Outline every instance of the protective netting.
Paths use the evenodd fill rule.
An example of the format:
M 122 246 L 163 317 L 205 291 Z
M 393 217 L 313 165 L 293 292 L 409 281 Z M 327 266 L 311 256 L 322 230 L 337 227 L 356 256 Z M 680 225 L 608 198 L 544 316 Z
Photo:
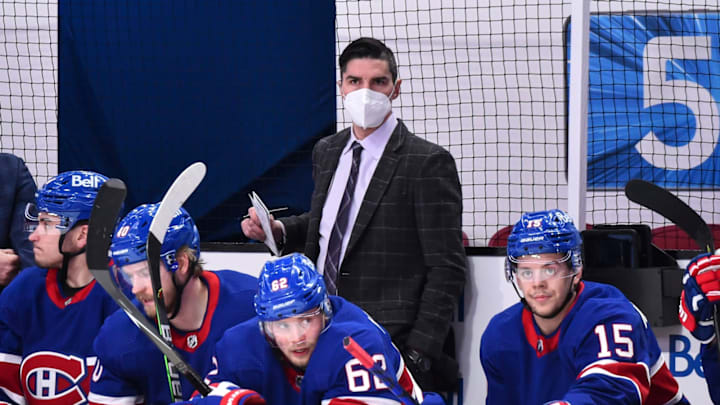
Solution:
M 0 152 L 12 153 L 24 159 L 29 169 L 40 185 L 57 172 L 57 0 L 28 0 L 26 1 L 3 1 L 0 5 Z
M 472 247 L 500 243 L 491 237 L 526 211 L 567 207 L 567 98 L 571 2 L 567 1 L 540 1 L 386 0 L 336 1 L 337 53 L 358 36 L 373 36 L 382 40 L 395 51 L 403 81 L 401 94 L 393 108 L 415 134 L 444 146 L 455 156 L 463 187 L 463 228 Z M 716 148 L 720 130 L 720 52 L 719 5 L 715 0 L 677 1 L 604 1 L 591 3 L 590 43 L 587 223 L 591 224 L 644 222 L 660 232 L 668 221 L 626 200 L 621 188 L 629 178 L 644 178 L 671 189 L 700 213 L 708 223 L 720 223 L 716 188 L 720 181 Z M 39 184 L 57 172 L 57 1 L 4 1 L 0 10 L 0 151 L 23 156 Z M 338 129 L 350 125 L 337 93 Z
M 385 41 L 396 53 L 404 82 L 396 110 L 416 134 L 446 147 L 455 156 L 463 185 L 463 227 L 471 246 L 502 245 L 503 228 L 515 222 L 523 211 L 567 208 L 567 98 L 571 2 L 555 1 L 406 1 L 337 1 L 337 52 L 358 36 L 373 36 Z M 629 178 L 644 178 L 674 190 L 710 223 L 719 222 L 714 189 L 720 182 L 714 151 L 720 129 L 717 110 L 720 91 L 718 4 L 714 1 L 591 2 L 587 222 L 591 224 L 644 222 L 656 229 L 669 224 L 662 218 L 626 200 L 622 188 Z M 338 127 L 349 125 L 338 97 Z M 658 140 L 638 142 L 653 129 Z M 702 129 L 695 132 L 694 112 Z M 679 36 L 696 38 L 687 39 L 656 39 Z

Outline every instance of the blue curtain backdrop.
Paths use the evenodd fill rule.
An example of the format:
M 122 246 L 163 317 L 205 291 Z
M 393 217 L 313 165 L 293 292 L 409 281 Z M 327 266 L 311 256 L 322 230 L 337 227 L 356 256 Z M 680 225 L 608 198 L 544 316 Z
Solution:
M 127 0 L 74 0 L 59 2 L 59 170 L 89 169 L 123 179 L 128 187 L 126 211 L 142 203 L 159 200 L 177 175 L 190 163 L 201 160 L 208 165 L 208 176 L 184 206 L 198 222 L 204 241 L 238 238 L 239 220 L 250 204 L 246 192 L 256 190 L 269 207 L 290 206 L 289 213 L 308 210 L 312 188 L 310 150 L 317 138 L 335 132 L 335 101 L 334 0 L 293 1 Z

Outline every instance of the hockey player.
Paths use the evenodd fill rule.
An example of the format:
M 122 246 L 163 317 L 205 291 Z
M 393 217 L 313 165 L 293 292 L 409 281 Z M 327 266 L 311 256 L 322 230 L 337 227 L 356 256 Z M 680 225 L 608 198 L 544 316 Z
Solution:
M 100 174 L 87 171 L 72 171 L 62 173 L 48 181 L 36 194 L 36 202 L 27 206 L 26 215 L 32 230 L 29 238 L 33 244 L 33 252 L 37 267 L 26 268 L 0 295 L 0 402 L 36 404 L 75 404 L 85 402 L 96 359 L 92 347 L 92 342 L 106 317 L 118 309 L 116 304 L 95 281 L 86 263 L 85 253 L 88 231 L 88 221 L 97 192 L 107 178 Z
M 398 383 L 420 403 L 424 395 L 415 383 L 388 334 L 361 309 L 340 297 L 328 296 L 322 276 L 317 273 L 311 261 L 307 257 L 296 253 L 266 263 L 261 273 L 255 301 L 256 317 L 227 331 L 217 345 L 214 359 L 215 368 L 206 377 L 219 387 L 209 397 L 195 400 L 200 403 L 220 403 L 219 396 L 224 396 L 223 401 L 240 398 L 247 403 L 263 403 L 259 395 L 269 404 L 278 405 L 309 404 L 384 404 L 402 404 L 381 381 L 376 378 L 343 348 L 343 337 L 350 336 L 397 378 Z M 427 395 L 425 404 L 444 404 L 438 395 Z
M 683 279 L 684 288 L 681 296 L 679 312 L 679 318 L 684 327 L 690 331 L 694 337 L 702 343 L 701 350 L 701 357 L 702 365 L 711 398 L 715 404 L 720 404 L 720 360 L 718 356 L 717 340 L 714 327 L 714 311 L 720 300 L 720 255 L 703 254 L 696 257 L 688 264 Z
M 203 270 L 200 260 L 199 234 L 194 222 L 182 207 L 171 220 L 161 248 L 160 269 L 163 297 L 171 328 L 172 341 L 182 357 L 202 376 L 210 370 L 212 351 L 216 342 L 227 329 L 254 316 L 252 300 L 257 288 L 257 278 L 230 270 L 213 272 Z M 107 319 L 96 339 L 94 345 L 98 358 L 98 365 L 92 381 L 89 399 L 91 404 L 165 404 L 173 402 L 169 386 L 163 355 L 133 323 L 124 311 L 118 311 Z M 145 204 L 134 209 L 118 224 L 110 248 L 116 280 L 127 283 L 126 290 L 131 290 L 137 299 L 136 305 L 155 321 L 155 304 L 146 253 L 146 246 L 150 225 L 160 204 Z M 189 399 L 194 389 L 188 380 L 180 376 L 181 390 L 184 399 Z
M 655 337 L 642 313 L 615 288 L 608 285 L 582 281 L 581 238 L 570 217 L 559 209 L 523 214 L 507 239 L 506 276 L 516 290 L 521 301 L 493 317 L 482 336 L 480 357 L 488 381 L 487 404 L 670 404 L 687 402 L 665 364 Z

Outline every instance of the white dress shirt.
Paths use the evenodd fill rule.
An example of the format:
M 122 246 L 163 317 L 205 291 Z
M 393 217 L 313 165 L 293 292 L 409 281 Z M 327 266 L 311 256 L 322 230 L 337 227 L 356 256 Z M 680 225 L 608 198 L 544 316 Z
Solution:
M 319 244 L 319 255 L 316 265 L 319 273 L 323 274 L 329 240 L 338 212 L 341 201 L 347 182 L 352 164 L 352 157 L 351 144 L 356 141 L 363 147 L 358 173 L 358 177 L 355 188 L 348 218 L 348 229 L 343 231 L 343 237 L 340 264 L 342 263 L 355 221 L 368 187 L 378 163 L 393 132 L 398 122 L 395 114 L 391 113 L 387 120 L 371 134 L 362 140 L 358 140 L 351 128 L 351 135 L 340 156 L 339 162 L 332 179 L 323 209 L 319 230 L 320 235 Z

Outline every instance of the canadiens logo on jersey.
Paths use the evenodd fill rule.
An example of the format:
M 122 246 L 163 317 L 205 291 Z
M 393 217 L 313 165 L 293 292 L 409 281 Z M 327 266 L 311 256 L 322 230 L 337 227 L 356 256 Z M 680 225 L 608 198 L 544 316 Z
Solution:
M 76 356 L 46 351 L 34 353 L 24 359 L 21 366 L 20 374 L 25 396 L 29 404 L 76 404 L 86 401 L 86 394 L 89 390 L 89 382 L 86 377 L 91 374 L 96 358 L 87 358 L 88 367 L 83 359 Z

